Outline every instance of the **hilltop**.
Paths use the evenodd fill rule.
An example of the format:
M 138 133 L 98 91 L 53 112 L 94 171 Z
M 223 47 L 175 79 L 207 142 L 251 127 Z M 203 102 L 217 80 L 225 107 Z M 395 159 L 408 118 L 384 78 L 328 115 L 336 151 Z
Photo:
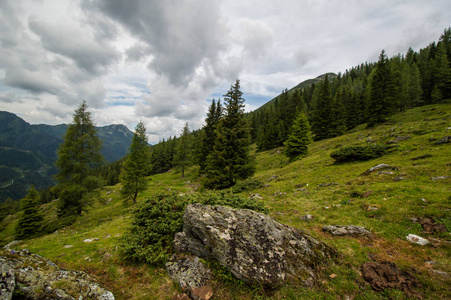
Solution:
M 451 299 L 451 226 L 450 169 L 451 101 L 413 108 L 391 116 L 387 122 L 370 129 L 363 124 L 338 137 L 316 141 L 309 146 L 309 156 L 292 163 L 283 155 L 283 147 L 254 153 L 257 163 L 257 172 L 248 182 L 242 182 L 240 194 L 258 196 L 269 210 L 269 215 L 281 223 L 302 229 L 337 249 L 341 256 L 341 262 L 323 270 L 321 280 L 311 289 L 289 285 L 274 291 L 266 291 L 260 287 L 249 287 L 232 278 L 232 274 L 218 270 L 214 299 L 407 299 L 402 290 L 392 289 L 374 291 L 362 277 L 362 265 L 369 261 L 394 263 L 419 281 L 414 288 L 426 299 Z M 121 185 L 102 188 L 97 202 L 73 224 L 46 236 L 21 242 L 17 247 L 27 249 L 54 261 L 61 267 L 83 270 L 94 276 L 115 295 L 116 299 L 171 299 L 178 291 L 164 270 L 143 264 L 131 265 L 121 261 L 116 248 L 131 222 L 131 203 L 124 204 L 119 192 Z M 149 176 L 149 189 L 138 197 L 138 203 L 154 193 L 171 191 L 177 194 L 202 193 L 197 168 L 192 166 L 186 173 L 186 179 L 175 171 Z M 358 161 L 336 164 L 330 155 L 333 151 L 351 145 L 390 145 L 389 151 L 383 157 L 363 162 Z M 371 238 L 335 237 L 321 230 L 324 225 L 354 225 L 363 226 L 372 232 Z M 13 240 L 14 227 L 19 214 L 6 217 L 1 224 L 0 243 L 5 244 Z M 41 206 L 45 216 L 45 227 L 56 222 L 56 201 Z M 422 246 L 408 242 L 405 237 L 410 233 L 429 239 L 430 244 Z M 388 164 L 392 169 L 363 175 L 365 171 L 379 164 Z M 433 224 L 441 224 L 447 228 L 447 232 L 440 232 L 423 225 L 426 218 Z M 262 183 L 256 186 L 250 181 Z

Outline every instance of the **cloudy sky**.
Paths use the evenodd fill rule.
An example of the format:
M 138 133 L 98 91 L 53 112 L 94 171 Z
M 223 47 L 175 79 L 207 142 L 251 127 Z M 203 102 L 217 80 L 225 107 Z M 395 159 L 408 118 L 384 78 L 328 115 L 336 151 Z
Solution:
M 438 39 L 443 30 L 451 25 L 451 1 L 447 0 L 310 0 L 219 0 L 8 0 L 0 0 L 0 109 L 15 113 L 30 123 L 58 124 L 71 122 L 73 112 L 82 100 L 86 100 L 96 124 L 100 126 L 116 123 L 125 124 L 132 130 L 140 119 L 146 126 L 150 142 L 154 143 L 171 135 L 179 135 L 185 122 L 193 129 L 200 128 L 212 98 L 222 98 L 236 78 L 240 79 L 248 110 L 253 110 L 280 93 L 285 88 L 290 88 L 302 81 L 327 72 L 339 72 L 366 61 L 376 61 L 381 50 L 385 49 L 389 56 L 405 53 L 409 46 L 417 50 Z

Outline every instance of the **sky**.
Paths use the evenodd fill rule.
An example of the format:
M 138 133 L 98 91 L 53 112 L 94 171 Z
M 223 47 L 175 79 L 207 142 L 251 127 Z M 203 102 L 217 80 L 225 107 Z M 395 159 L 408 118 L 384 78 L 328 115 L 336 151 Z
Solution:
M 201 128 L 212 99 L 222 99 L 236 79 L 240 80 L 247 111 L 254 110 L 279 94 L 283 89 L 292 87 L 303 81 L 328 72 L 338 73 L 364 62 L 375 62 L 383 48 L 389 56 L 405 53 L 410 46 L 416 51 L 439 39 L 445 28 L 451 27 L 451 1 L 447 0 L 258 0 L 126 0 L 0 0 L 0 110 L 12 112 L 32 124 L 52 124 L 71 123 L 74 110 L 85 99 L 96 125 L 123 124 L 133 131 L 138 121 L 143 121 L 151 144 L 172 136 L 179 136 L 186 121 L 191 129 Z

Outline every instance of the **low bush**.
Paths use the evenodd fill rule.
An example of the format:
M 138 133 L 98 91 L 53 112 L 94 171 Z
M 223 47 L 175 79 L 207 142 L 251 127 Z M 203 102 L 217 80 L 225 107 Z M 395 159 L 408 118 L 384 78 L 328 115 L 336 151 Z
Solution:
M 246 191 L 249 191 L 263 186 L 263 184 L 260 180 L 254 179 L 250 180 L 247 180 L 238 182 L 235 186 L 232 187 L 232 192 L 234 193 L 238 193 Z
M 361 146 L 353 145 L 355 146 L 350 146 L 342 148 L 332 152 L 330 155 L 335 161 L 337 163 L 353 161 L 364 161 L 374 159 L 383 156 L 388 150 L 389 146 L 381 145 L 373 145 Z
M 199 203 L 209 205 L 220 205 L 241 208 L 251 209 L 262 212 L 267 212 L 267 210 L 259 200 L 246 198 L 242 196 L 230 193 L 222 192 L 210 192 L 203 194 L 183 196 L 175 194 L 156 194 L 137 205 L 133 212 L 133 220 L 131 226 L 122 239 L 121 246 L 121 254 L 124 259 L 131 262 L 145 262 L 152 265 L 163 266 L 172 253 L 172 244 L 175 233 L 182 231 L 183 225 L 183 216 L 185 208 L 189 203 Z

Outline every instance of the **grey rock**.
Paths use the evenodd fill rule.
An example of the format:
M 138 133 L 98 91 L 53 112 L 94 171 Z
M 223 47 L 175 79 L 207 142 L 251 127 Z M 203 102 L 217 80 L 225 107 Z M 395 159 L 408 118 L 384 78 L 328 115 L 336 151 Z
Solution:
M 23 250 L 23 251 L 0 252 L 0 256 L 3 261 L 10 265 L 15 275 L 16 285 L 16 289 L 18 289 L 24 294 L 26 299 L 80 299 L 88 299 L 115 300 L 114 295 L 110 292 L 102 288 L 86 273 L 79 271 L 66 270 L 58 268 L 53 262 L 38 255 Z
M 227 207 L 196 204 L 189 204 L 185 211 L 183 232 L 177 233 L 174 242 L 174 249 L 178 252 L 186 252 L 207 259 L 215 259 L 229 270 L 238 278 L 248 283 L 256 283 L 271 287 L 278 287 L 286 281 L 299 282 L 311 286 L 315 278 L 316 268 L 333 260 L 337 252 L 332 248 L 308 235 L 304 231 L 286 226 L 261 213 L 245 209 L 234 209 Z
M 449 176 L 440 176 L 436 177 L 431 177 L 432 180 L 440 180 L 449 178 Z
M 9 263 L 4 260 L 0 258 L 0 299 L 5 300 L 11 300 L 14 293 L 15 287 L 15 276 L 14 271 Z
M 399 168 L 392 166 L 391 166 L 387 164 L 379 164 L 367 170 L 360 175 L 361 176 L 365 176 L 370 174 L 376 171 L 389 170 L 396 170 Z
M 181 289 L 186 292 L 190 295 L 192 299 L 200 299 L 205 297 L 199 297 L 197 292 L 201 288 L 209 285 L 212 277 L 210 269 L 201 261 L 199 257 L 195 257 L 187 255 L 173 255 L 168 261 L 165 266 L 168 273 L 171 278 L 178 283 Z
M 441 144 L 450 143 L 451 141 L 451 136 L 444 136 L 444 137 L 436 141 L 435 144 Z
M 406 238 L 409 242 L 417 244 L 422 246 L 426 245 L 430 243 L 428 240 L 421 237 L 417 235 L 411 234 L 409 234 Z
M 330 186 L 339 185 L 338 183 L 334 182 L 330 183 L 324 183 L 317 186 L 320 187 L 326 187 Z
M 13 250 L 13 248 L 11 248 L 22 241 L 20 240 L 15 240 L 11 242 L 4 246 L 4 248 L 6 251 Z
M 393 179 L 395 182 L 398 181 L 404 180 L 407 178 L 400 176 L 398 176 Z
M 248 197 L 251 199 L 263 200 L 263 197 L 262 197 L 257 193 L 253 194 L 252 194 Z
M 270 177 L 267 179 L 268 182 L 274 180 L 278 178 L 278 176 L 276 175 L 274 175 Z
M 315 219 L 315 217 L 309 214 L 305 215 L 300 217 L 301 220 L 310 221 Z
M 327 225 L 322 228 L 323 231 L 328 232 L 333 235 L 336 236 L 368 236 L 372 233 L 365 228 L 361 226 L 351 225 Z

